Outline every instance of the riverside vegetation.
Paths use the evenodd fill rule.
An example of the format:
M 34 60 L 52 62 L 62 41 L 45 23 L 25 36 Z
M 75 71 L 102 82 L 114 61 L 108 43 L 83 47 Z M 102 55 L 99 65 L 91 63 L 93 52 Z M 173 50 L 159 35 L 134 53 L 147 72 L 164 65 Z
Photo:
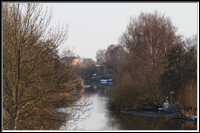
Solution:
M 162 107 L 164 102 L 168 102 L 170 106 L 167 110 L 172 112 L 179 111 L 184 116 L 190 117 L 197 116 L 197 34 L 190 38 L 183 39 L 183 36 L 177 33 L 177 28 L 172 23 L 170 18 L 156 11 L 153 13 L 142 13 L 137 17 L 130 17 L 130 20 L 125 31 L 119 39 L 119 45 L 111 45 L 105 50 L 100 48 L 96 55 L 98 63 L 105 68 L 105 73 L 109 73 L 113 75 L 116 87 L 113 90 L 107 103 L 107 107 L 112 110 L 126 110 L 135 109 L 139 110 L 144 109 L 156 110 Z
M 68 25 L 61 27 L 48 27 L 49 24 L 52 17 L 52 11 L 47 9 L 45 12 L 40 4 L 30 3 L 25 4 L 15 3 L 3 3 L 3 130 L 35 130 L 44 129 L 42 130 L 56 129 L 64 122 L 72 120 L 76 121 L 80 118 L 74 118 L 76 114 L 68 112 L 61 117 L 61 113 L 55 111 L 55 108 L 64 106 L 76 110 L 82 110 L 88 104 L 84 100 L 78 104 L 74 104 L 82 95 L 81 91 L 74 91 L 74 89 L 80 87 L 83 80 L 78 72 L 79 68 L 68 62 L 62 63 L 61 60 L 62 56 L 58 54 L 58 49 L 67 39 Z M 70 52 L 65 52 L 63 56 L 67 56 Z
M 185 39 L 177 33 L 177 29 L 172 23 L 170 18 L 155 11 L 154 13 L 142 13 L 136 18 L 131 17 L 126 30 L 119 39 L 119 44 L 115 45 L 111 45 L 105 50 L 99 49 L 96 54 L 97 63 L 87 58 L 83 60 L 83 66 L 74 65 L 70 62 L 66 61 L 63 62 L 64 57 L 71 57 L 72 50 L 65 50 L 62 54 L 58 54 L 58 50 L 67 39 L 68 25 L 61 27 L 48 27 L 52 17 L 52 11 L 47 9 L 43 12 L 42 5 L 32 3 L 24 4 L 4 3 L 3 6 L 3 130 L 21 130 L 58 129 L 60 125 L 64 122 L 73 120 L 74 123 L 79 120 L 79 116 L 75 118 L 76 114 L 70 112 L 80 111 L 84 114 L 84 108 L 90 104 L 82 98 L 83 91 L 75 91 L 76 88 L 80 88 L 84 86 L 84 80 L 91 80 L 96 81 L 104 77 L 114 79 L 115 87 L 109 95 L 109 99 L 107 103 L 107 107 L 112 110 L 117 110 L 140 109 L 143 107 L 157 108 L 161 107 L 166 100 L 170 103 L 170 110 L 174 111 L 178 110 L 186 116 L 190 117 L 197 114 L 197 34 L 190 38 Z M 54 110 L 60 107 L 67 107 L 73 109 L 64 115 Z M 96 73 L 96 77 L 91 76 Z

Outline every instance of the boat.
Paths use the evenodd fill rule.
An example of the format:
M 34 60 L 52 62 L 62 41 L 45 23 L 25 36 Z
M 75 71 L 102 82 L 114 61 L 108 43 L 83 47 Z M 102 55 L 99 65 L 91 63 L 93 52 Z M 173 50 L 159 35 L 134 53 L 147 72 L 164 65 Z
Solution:
M 107 79 L 107 82 L 113 82 L 113 79 Z
M 90 88 L 92 86 L 90 85 L 85 85 L 84 88 Z
M 107 83 L 107 79 L 101 79 L 100 82 L 103 83 Z

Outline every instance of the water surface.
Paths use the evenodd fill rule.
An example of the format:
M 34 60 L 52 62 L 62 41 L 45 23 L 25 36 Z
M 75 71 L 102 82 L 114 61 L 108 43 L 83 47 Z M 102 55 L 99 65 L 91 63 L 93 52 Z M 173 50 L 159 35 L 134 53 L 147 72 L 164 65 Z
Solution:
M 89 88 L 85 88 L 83 98 L 87 98 L 92 104 L 87 108 L 91 108 L 91 110 L 87 112 L 86 113 L 85 115 L 91 114 L 89 118 L 77 123 L 76 126 L 71 126 L 66 127 L 65 125 L 61 127 L 61 130 L 75 130 L 73 129 L 80 130 L 90 130 L 94 131 L 99 130 L 103 131 L 110 130 L 197 130 L 197 124 L 192 122 L 184 122 L 179 119 L 175 117 L 169 116 L 171 117 L 150 117 L 137 115 L 118 112 L 108 111 L 105 106 L 107 98 L 111 92 L 112 87 L 115 85 L 111 84 L 90 83 L 91 87 Z

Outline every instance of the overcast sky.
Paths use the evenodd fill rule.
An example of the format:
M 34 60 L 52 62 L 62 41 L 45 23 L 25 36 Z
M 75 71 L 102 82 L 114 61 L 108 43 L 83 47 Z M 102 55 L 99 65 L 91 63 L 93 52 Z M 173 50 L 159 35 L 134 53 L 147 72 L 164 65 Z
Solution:
M 129 20 L 130 16 L 139 16 L 141 12 L 145 12 L 152 13 L 156 10 L 160 13 L 165 15 L 171 18 L 172 22 L 178 29 L 178 33 L 183 35 L 185 37 L 190 37 L 195 34 L 197 34 L 197 25 L 199 25 L 197 14 L 198 10 L 198 3 L 96 3 L 90 3 L 42 3 L 44 8 L 47 7 L 52 7 L 53 13 L 53 17 L 50 26 L 55 26 L 59 24 L 57 23 L 63 24 L 67 23 L 69 25 L 68 34 L 68 38 L 67 42 L 62 47 L 68 47 L 73 48 L 73 52 L 77 55 L 80 55 L 81 57 L 90 58 L 96 60 L 95 56 L 98 49 L 105 49 L 111 44 L 118 44 L 118 40 L 119 38 L 125 30 Z

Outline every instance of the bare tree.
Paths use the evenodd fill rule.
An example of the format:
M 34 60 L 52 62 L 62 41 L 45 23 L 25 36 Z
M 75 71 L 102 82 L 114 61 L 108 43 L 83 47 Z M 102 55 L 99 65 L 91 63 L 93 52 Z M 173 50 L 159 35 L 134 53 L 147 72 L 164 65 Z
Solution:
M 122 76 L 116 79 L 116 83 L 118 91 L 112 93 L 118 93 L 114 101 L 118 101 L 119 98 L 124 99 L 120 102 L 131 103 L 125 107 L 137 106 L 150 105 L 156 107 L 160 107 L 165 100 L 165 98 L 162 93 L 162 89 L 160 86 L 160 76 L 168 65 L 168 55 L 173 45 L 181 42 L 181 36 L 176 33 L 177 29 L 172 23 L 170 19 L 164 15 L 160 15 L 156 10 L 154 13 L 145 13 L 141 12 L 141 14 L 137 17 L 131 17 L 126 29 L 126 30 L 119 39 L 120 44 L 124 46 L 125 50 L 124 62 L 121 68 L 120 72 Z M 134 94 L 131 96 L 128 94 Z M 136 102 L 132 104 L 131 102 Z
M 124 56 L 125 54 L 124 49 L 122 45 L 112 45 L 108 46 L 108 47 L 105 53 L 107 68 L 111 70 L 110 71 L 114 74 L 116 73 L 116 74 L 120 75 L 120 72 L 119 72 L 123 63 L 125 62 L 123 62 L 124 60 Z
M 131 17 L 129 23 L 125 32 L 120 39 L 120 43 L 126 48 L 128 52 L 136 57 L 140 62 L 149 67 L 156 67 L 161 65 L 162 64 L 166 65 L 166 63 L 167 55 L 172 46 L 179 41 L 180 41 L 180 36 L 176 35 L 177 28 L 172 24 L 170 18 L 165 17 L 165 15 L 160 15 L 156 10 L 153 14 L 151 13 L 142 13 L 136 18 Z
M 108 47 L 106 50 L 101 50 L 101 49 L 97 51 L 96 55 L 97 61 L 98 63 L 104 66 L 104 69 L 109 70 L 112 74 L 113 75 L 121 75 L 120 72 L 121 67 L 123 63 L 124 59 L 125 52 L 123 46 L 121 45 L 113 45 L 113 44 L 109 46 Z
M 74 92 L 74 87 L 80 84 L 80 80 L 78 80 L 78 76 L 76 73 L 77 69 L 70 66 L 62 65 L 57 54 L 58 48 L 60 46 L 67 40 L 67 27 L 62 27 L 50 28 L 47 30 L 52 16 L 52 12 L 47 10 L 44 13 L 41 5 L 32 3 L 22 4 L 7 3 L 3 5 L 3 107 L 5 116 L 3 116 L 4 121 L 3 125 L 5 129 L 15 130 L 18 129 L 42 129 L 53 129 L 66 120 L 58 117 L 60 114 L 54 111 L 56 105 L 64 102 L 68 106 L 73 106 L 74 102 L 81 97 L 81 94 Z M 65 97 L 61 99 L 63 94 Z M 83 107 L 85 104 L 79 106 Z

